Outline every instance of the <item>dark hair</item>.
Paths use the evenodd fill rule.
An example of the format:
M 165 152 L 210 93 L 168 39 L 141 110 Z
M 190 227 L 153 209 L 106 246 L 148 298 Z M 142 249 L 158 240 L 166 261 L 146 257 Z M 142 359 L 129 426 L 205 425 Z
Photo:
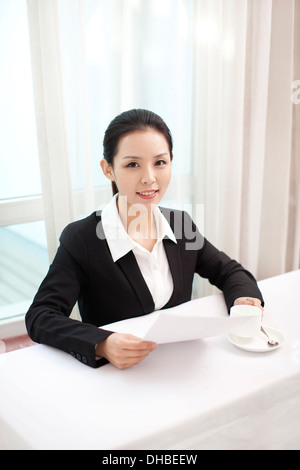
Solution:
M 132 132 L 140 130 L 145 130 L 148 128 L 154 129 L 164 135 L 168 144 L 171 160 L 173 157 L 173 144 L 171 132 L 161 117 L 150 111 L 143 109 L 134 109 L 124 112 L 115 117 L 110 123 L 105 133 L 103 143 L 103 156 L 106 161 L 113 166 L 113 159 L 118 151 L 118 146 L 121 138 Z M 117 193 L 118 189 L 115 182 L 112 182 L 113 195 Z

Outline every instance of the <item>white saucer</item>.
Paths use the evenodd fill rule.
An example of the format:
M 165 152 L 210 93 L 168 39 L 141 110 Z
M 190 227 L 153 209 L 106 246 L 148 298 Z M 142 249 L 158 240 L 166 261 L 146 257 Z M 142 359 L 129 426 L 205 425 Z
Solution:
M 269 326 L 264 326 L 264 328 L 270 337 L 270 338 L 275 340 L 280 344 L 276 346 L 270 346 L 267 341 L 267 337 L 261 332 L 257 334 L 257 336 L 249 338 L 241 337 L 235 335 L 231 333 L 228 334 L 227 339 L 234 345 L 244 350 L 252 352 L 269 352 L 279 348 L 284 343 L 285 339 L 284 335 L 279 329 Z

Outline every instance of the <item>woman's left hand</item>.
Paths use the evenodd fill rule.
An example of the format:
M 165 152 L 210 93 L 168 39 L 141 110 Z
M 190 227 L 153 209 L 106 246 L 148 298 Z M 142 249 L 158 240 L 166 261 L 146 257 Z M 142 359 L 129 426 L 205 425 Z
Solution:
M 250 305 L 258 307 L 263 311 L 263 306 L 262 308 L 261 300 L 256 298 L 246 297 L 241 297 L 235 300 L 234 305 Z

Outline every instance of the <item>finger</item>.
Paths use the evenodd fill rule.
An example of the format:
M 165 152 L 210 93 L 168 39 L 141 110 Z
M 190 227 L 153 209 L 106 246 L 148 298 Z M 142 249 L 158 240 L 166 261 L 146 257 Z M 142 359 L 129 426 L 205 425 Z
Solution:
M 149 352 L 155 350 L 157 347 L 156 343 L 144 344 L 135 343 L 129 344 L 131 343 L 127 343 L 123 345 L 122 349 L 125 351 L 135 351 L 137 354 L 140 350 L 141 353 L 145 351 L 145 352 L 148 351 Z
M 115 333 L 114 333 L 107 338 L 108 341 L 118 348 L 123 349 L 129 348 L 130 349 L 144 349 L 151 348 L 155 343 L 143 341 L 142 339 L 129 334 Z
M 134 360 L 139 358 L 143 358 L 147 356 L 151 353 L 151 350 L 139 350 L 123 349 L 125 350 L 121 350 L 115 353 L 115 356 L 119 358 L 121 360 Z
M 257 298 L 247 298 L 247 301 L 251 303 L 250 304 L 256 307 L 258 307 L 262 309 L 263 311 L 262 303 L 261 305 L 261 300 Z
M 241 297 L 237 299 L 236 300 L 234 303 L 236 305 L 248 305 L 257 306 L 261 306 L 261 302 L 260 300 L 256 298 L 246 297 Z
M 246 305 L 251 305 L 253 306 L 254 304 L 253 299 L 248 297 L 242 299 L 242 303 Z
M 123 337 L 122 349 L 127 350 L 127 349 L 132 350 L 151 351 L 155 349 L 156 349 L 157 345 L 156 343 L 148 341 L 145 341 L 140 338 L 134 337 L 133 336 L 129 338 L 127 337 Z
M 128 368 L 138 364 L 143 361 L 147 357 L 149 353 L 139 356 L 135 356 L 131 357 L 126 356 L 122 356 L 122 358 L 118 358 L 112 361 L 113 365 L 115 365 L 117 368 L 122 369 Z

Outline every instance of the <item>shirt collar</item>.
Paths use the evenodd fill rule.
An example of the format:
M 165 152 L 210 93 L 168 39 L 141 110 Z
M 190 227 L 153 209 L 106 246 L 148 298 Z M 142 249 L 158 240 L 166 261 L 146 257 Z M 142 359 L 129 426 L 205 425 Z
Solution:
M 116 194 L 102 211 L 101 217 L 103 229 L 114 263 L 115 262 L 122 257 L 135 248 L 144 249 L 129 236 L 123 225 L 118 212 L 117 201 L 118 194 Z M 154 213 L 157 231 L 157 238 L 158 242 L 163 240 L 163 238 L 167 237 L 175 243 L 177 243 L 176 238 L 167 220 L 161 212 L 158 207 L 156 207 Z

